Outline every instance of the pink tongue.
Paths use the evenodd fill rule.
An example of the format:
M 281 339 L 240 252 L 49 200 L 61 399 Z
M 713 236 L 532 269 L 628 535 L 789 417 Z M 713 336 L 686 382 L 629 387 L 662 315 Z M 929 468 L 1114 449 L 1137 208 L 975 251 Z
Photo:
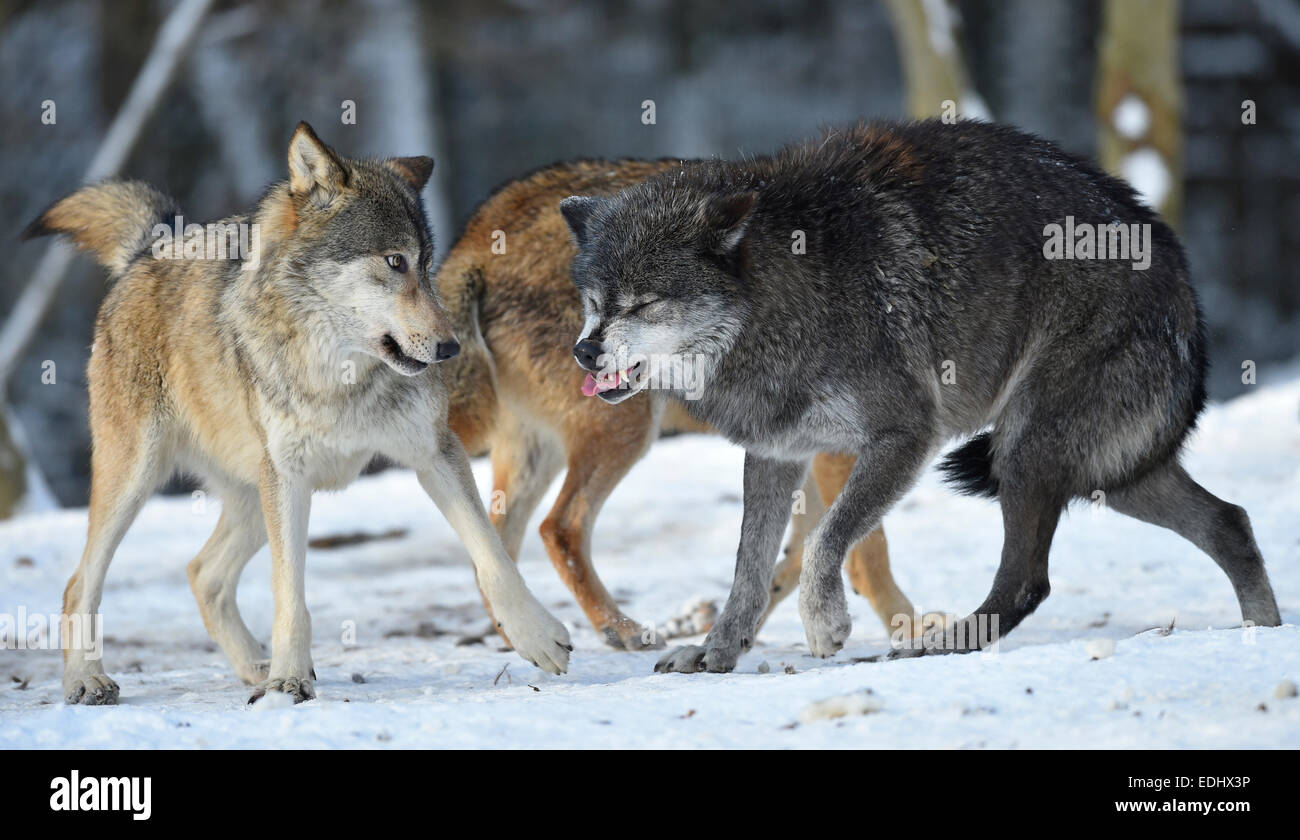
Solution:
M 614 377 L 598 380 L 589 372 L 582 386 L 582 391 L 584 395 L 589 397 L 615 388 L 621 383 L 621 374 L 616 373 Z

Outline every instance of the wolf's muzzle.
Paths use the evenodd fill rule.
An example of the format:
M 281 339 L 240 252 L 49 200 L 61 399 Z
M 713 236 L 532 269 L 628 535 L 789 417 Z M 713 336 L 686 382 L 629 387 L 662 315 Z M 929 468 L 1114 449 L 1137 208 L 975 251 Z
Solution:
M 574 355 L 579 365 L 584 369 L 590 371 L 598 371 L 600 367 L 598 360 L 603 353 L 603 346 L 598 342 L 588 338 L 577 343 L 574 348 Z

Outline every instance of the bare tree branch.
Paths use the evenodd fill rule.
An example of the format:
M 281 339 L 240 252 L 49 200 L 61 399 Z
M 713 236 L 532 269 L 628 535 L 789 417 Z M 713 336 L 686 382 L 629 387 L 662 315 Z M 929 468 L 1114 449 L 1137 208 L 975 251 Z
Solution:
M 8 517 L 35 488 L 43 483 L 35 466 L 23 452 L 23 436 L 16 416 L 6 410 L 3 397 L 8 382 L 23 350 L 33 338 L 65 275 L 72 258 L 72 247 L 57 241 L 47 247 L 30 281 L 18 298 L 0 332 L 0 518 Z M 180 64 L 185 57 L 213 0 L 181 0 L 162 26 L 152 49 L 86 172 L 85 183 L 94 182 L 116 175 L 125 164 L 148 120 L 170 85 Z
M 140 71 L 122 107 L 115 117 L 104 140 L 88 168 L 84 180 L 88 183 L 111 177 L 119 173 L 187 53 L 212 0 L 182 0 L 161 27 L 152 51 Z M 52 243 L 39 262 L 33 277 L 16 302 L 0 333 L 0 388 L 7 383 L 20 354 L 33 337 L 65 274 L 71 258 L 71 248 L 61 243 Z

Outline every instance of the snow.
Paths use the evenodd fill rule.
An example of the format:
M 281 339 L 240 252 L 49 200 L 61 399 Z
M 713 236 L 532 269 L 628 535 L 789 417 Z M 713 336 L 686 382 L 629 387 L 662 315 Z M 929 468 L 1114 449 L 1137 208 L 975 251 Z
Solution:
M 1139 96 L 1129 93 L 1117 105 L 1112 116 L 1114 126 L 1117 132 L 1127 139 L 1136 140 L 1144 136 L 1149 129 L 1151 119 L 1149 109 Z
M 1088 641 L 1085 646 L 1085 651 L 1090 658 L 1094 660 L 1098 660 L 1107 658 L 1113 655 L 1116 648 L 1116 644 L 1114 639 L 1106 638 L 1099 638 Z
M 457 644 L 487 628 L 464 551 L 409 472 L 391 471 L 359 481 L 342 493 L 316 496 L 312 536 L 407 529 L 407 536 L 309 553 L 308 602 L 312 610 L 318 699 L 299 706 L 245 706 L 249 694 L 208 639 L 188 588 L 184 567 L 216 523 L 219 506 L 181 497 L 153 499 L 123 543 L 108 579 L 104 603 L 105 665 L 122 687 L 122 706 L 68 708 L 61 703 L 59 652 L 0 649 L 0 748 L 74 747 L 1155 747 L 1300 746 L 1300 702 L 1281 688 L 1300 674 L 1300 379 L 1249 387 L 1247 396 L 1209 410 L 1191 444 L 1186 464 L 1212 491 L 1249 509 L 1287 625 L 1244 630 L 1229 583 L 1209 558 L 1175 536 L 1092 505 L 1077 505 L 1063 521 L 1052 549 L 1052 596 L 993 652 L 884 662 L 864 660 L 887 650 L 887 634 L 862 598 L 849 594 L 855 631 L 845 650 L 829 661 L 809 658 L 794 597 L 783 603 L 732 675 L 654 674 L 658 652 L 619 653 L 604 647 L 554 573 L 534 531 L 525 546 L 520 566 L 534 591 L 571 629 L 576 648 L 568 676 L 548 677 L 488 637 L 485 644 Z M 739 531 L 742 452 L 720 439 L 690 435 L 658 443 L 608 501 L 593 540 L 597 567 L 631 616 L 660 624 L 693 599 L 725 600 Z M 963 612 L 977 606 L 991 584 L 1002 537 L 996 504 L 949 494 L 931 471 L 886 519 L 896 578 L 921 609 Z M 0 613 L 57 614 L 64 582 L 79 558 L 87 522 L 84 509 L 31 513 L 0 525 Z M 268 556 L 263 550 L 244 574 L 239 601 L 253 632 L 267 639 L 271 615 Z M 490 464 L 479 461 L 475 472 L 485 496 L 490 489 Z
M 927 36 L 935 52 L 941 56 L 951 56 L 956 48 L 955 30 L 959 23 L 956 10 L 951 7 L 946 0 L 922 0 L 922 11 L 927 27 Z
M 1153 148 L 1145 146 L 1135 150 L 1123 158 L 1120 165 L 1122 177 L 1131 184 L 1144 202 L 1153 209 L 1159 209 L 1170 190 L 1172 181 L 1166 164 L 1160 153 Z
M 966 119 L 988 121 L 993 119 L 991 110 L 981 96 L 972 88 L 968 88 L 962 95 L 960 110 L 961 116 Z

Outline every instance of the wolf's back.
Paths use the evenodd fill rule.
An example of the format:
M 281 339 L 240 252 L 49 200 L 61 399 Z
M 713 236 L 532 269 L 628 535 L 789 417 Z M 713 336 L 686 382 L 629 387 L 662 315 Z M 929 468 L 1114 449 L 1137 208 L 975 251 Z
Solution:
M 85 187 L 56 202 L 40 215 L 21 235 L 25 238 L 54 234 L 66 234 L 77 246 L 91 253 L 116 277 L 123 274 L 131 262 L 151 241 L 153 227 L 160 223 L 171 225 L 179 210 L 173 199 L 144 183 L 127 181 L 107 181 L 96 185 Z

